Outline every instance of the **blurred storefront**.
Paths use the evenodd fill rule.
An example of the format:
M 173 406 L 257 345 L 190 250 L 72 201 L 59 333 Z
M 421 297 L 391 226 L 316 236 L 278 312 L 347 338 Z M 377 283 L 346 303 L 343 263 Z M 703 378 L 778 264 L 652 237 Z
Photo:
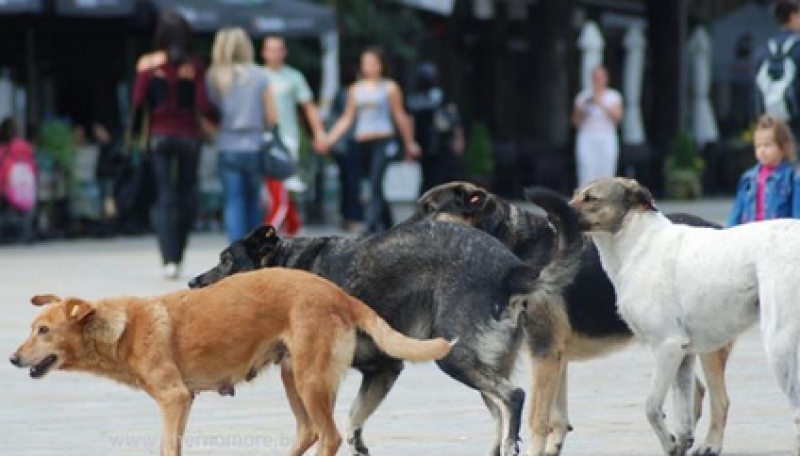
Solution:
M 739 148 L 738 140 L 753 120 L 751 51 L 776 29 L 765 0 L 459 0 L 442 7 L 442 2 L 419 0 L 396 0 L 418 8 L 427 25 L 420 58 L 438 62 L 448 94 L 457 101 L 468 124 L 478 122 L 486 124 L 491 132 L 495 162 L 496 190 L 516 197 L 523 185 L 544 184 L 569 192 L 574 184 L 573 129 L 569 122 L 573 98 L 581 88 L 581 32 L 588 23 L 596 24 L 602 38 L 602 63 L 609 69 L 612 86 L 623 92 L 633 89 L 638 102 L 639 125 L 643 126 L 642 139 L 624 132 L 620 172 L 640 178 L 662 193 L 665 156 L 672 150 L 682 130 L 697 137 L 697 146 L 704 154 L 721 144 Z M 709 54 L 711 75 L 708 88 L 699 89 L 697 62 L 704 62 L 689 54 L 699 48 L 688 43 L 699 28 L 709 35 L 708 44 L 698 50 Z M 708 143 L 709 134 L 694 127 L 699 111 L 708 119 L 708 105 L 697 96 L 709 97 L 712 114 L 716 113 L 719 139 Z M 629 79 L 638 72 L 642 81 L 635 84 Z M 732 168 L 725 173 L 733 176 L 740 170 Z
M 197 32 L 199 49 L 208 50 L 215 31 L 224 26 L 243 26 L 255 38 L 274 33 L 292 37 L 311 37 L 322 40 L 320 46 L 328 55 L 336 55 L 336 16 L 330 8 L 301 1 L 217 0 L 4 0 L 0 2 L 0 118 L 13 113 L 28 128 L 51 116 L 67 118 L 74 123 L 85 125 L 101 122 L 114 128 L 119 127 L 125 120 L 135 62 L 139 55 L 150 50 L 157 14 L 161 9 L 174 8 L 182 12 Z M 322 80 L 324 92 L 331 98 L 338 84 L 338 68 L 323 65 L 326 74 L 312 79 Z

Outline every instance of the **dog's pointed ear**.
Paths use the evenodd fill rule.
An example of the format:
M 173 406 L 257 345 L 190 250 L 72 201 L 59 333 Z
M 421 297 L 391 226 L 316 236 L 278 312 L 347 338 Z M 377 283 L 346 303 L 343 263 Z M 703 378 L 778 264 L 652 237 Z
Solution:
M 266 239 L 267 243 L 270 245 L 276 245 L 281 239 L 278 234 L 278 230 L 274 226 L 270 225 L 266 225 L 264 230 L 262 234 L 262 240 Z
M 276 228 L 270 225 L 263 225 L 252 230 L 249 234 L 245 236 L 244 241 L 247 244 L 256 248 L 262 247 L 265 243 L 275 243 L 280 240 Z
M 52 303 L 61 301 L 61 298 L 55 295 L 51 294 L 45 294 L 41 295 L 36 295 L 31 298 L 30 302 L 35 306 L 41 306 L 46 305 Z
M 473 216 L 484 208 L 488 200 L 488 194 L 485 190 L 480 188 L 470 189 L 460 188 L 457 194 L 460 198 L 462 213 L 465 216 Z
M 83 322 L 92 315 L 94 314 L 95 308 L 89 303 L 79 298 L 70 297 L 65 300 L 65 311 L 67 319 L 71 322 L 78 323 Z
M 648 189 L 633 179 L 628 179 L 625 184 L 631 196 L 633 205 L 639 207 L 644 210 L 653 211 L 657 211 L 657 209 L 654 198 Z

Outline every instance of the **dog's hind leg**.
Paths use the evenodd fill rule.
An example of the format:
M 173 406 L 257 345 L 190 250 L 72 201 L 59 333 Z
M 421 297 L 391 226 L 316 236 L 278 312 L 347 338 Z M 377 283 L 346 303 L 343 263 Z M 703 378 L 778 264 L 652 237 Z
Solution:
M 296 421 L 296 441 L 287 454 L 290 456 L 301 456 L 317 441 L 317 435 L 311 422 L 306 409 L 298 392 L 291 363 L 291 359 L 287 358 L 281 362 L 281 377 L 290 406 Z
M 364 370 L 362 381 L 357 397 L 350 410 L 348 429 L 348 443 L 352 456 L 366 456 L 370 452 L 364 443 L 362 435 L 364 424 L 385 398 L 393 386 L 403 369 L 403 362 L 398 360 L 388 360 L 375 369 Z
M 704 442 L 693 453 L 698 456 L 718 456 L 722 451 L 723 440 L 729 406 L 730 402 L 727 392 L 725 380 L 725 369 L 728 358 L 733 346 L 732 342 L 712 353 L 700 355 L 700 359 L 708 387 L 711 408 L 709 429 Z
M 789 328 L 772 329 L 771 331 L 764 331 L 763 334 L 768 361 L 782 390 L 789 400 L 795 411 L 796 439 L 794 451 L 795 456 L 800 455 L 800 382 L 798 382 L 797 361 L 797 351 L 798 337 L 796 333 Z
M 455 379 L 479 391 L 483 397 L 492 402 L 499 412 L 499 418 L 501 425 L 497 427 L 502 430 L 500 452 L 500 456 L 515 456 L 519 454 L 518 440 L 521 423 L 521 417 L 525 394 L 523 390 L 514 386 L 508 379 L 491 367 L 475 357 L 474 353 L 464 353 L 467 351 L 466 344 L 457 344 L 449 357 L 436 361 L 440 368 L 446 373 Z
M 550 453 L 545 451 L 550 431 L 550 416 L 558 394 L 565 362 L 563 354 L 557 353 L 544 356 L 533 356 L 533 384 L 529 423 L 532 435 L 532 441 L 528 450 L 527 456 L 537 456 Z M 551 454 L 558 454 L 559 449 Z
M 789 280 L 777 280 L 784 277 L 778 274 L 773 274 L 760 281 L 759 292 L 759 302 L 761 306 L 760 326 L 767 356 L 768 362 L 782 391 L 786 395 L 795 411 L 796 439 L 792 455 L 800 456 L 800 379 L 798 379 L 798 346 L 797 309 L 800 304 L 800 297 L 796 291 L 796 284 Z
M 668 431 L 663 410 L 664 403 L 670 386 L 676 381 L 679 369 L 686 355 L 682 342 L 666 341 L 660 345 L 652 348 L 656 363 L 646 403 L 646 416 L 666 455 L 673 456 L 680 456 L 685 453 L 679 453 L 679 447 L 674 437 Z M 691 410 L 691 402 L 687 404 L 682 404 L 679 409 Z
M 493 444 L 493 450 L 490 451 L 489 456 L 501 456 L 501 448 L 503 432 L 503 425 L 501 412 L 493 400 L 485 394 L 481 393 L 481 396 L 487 408 L 490 412 L 496 424 L 496 429 L 495 440 Z
M 294 380 L 301 400 L 315 433 L 318 437 L 316 456 L 335 456 L 343 440 L 336 427 L 333 414 L 336 392 L 338 388 L 341 373 L 351 362 L 346 362 L 341 370 L 339 360 L 335 360 L 335 354 L 325 353 L 325 348 L 319 343 L 312 350 L 298 355 L 292 354 L 293 360 Z
M 686 355 L 683 359 L 679 367 L 675 379 L 673 396 L 676 414 L 678 454 L 685 454 L 694 443 L 694 433 L 696 425 L 694 403 L 693 399 L 695 388 L 694 363 L 696 358 L 694 355 Z
M 548 455 L 559 455 L 563 449 L 564 442 L 567 434 L 571 429 L 568 414 L 568 403 L 567 399 L 568 389 L 567 374 L 568 364 L 565 364 L 562 370 L 561 377 L 558 388 L 558 392 L 550 418 L 550 427 L 551 431 L 548 437 L 545 452 Z

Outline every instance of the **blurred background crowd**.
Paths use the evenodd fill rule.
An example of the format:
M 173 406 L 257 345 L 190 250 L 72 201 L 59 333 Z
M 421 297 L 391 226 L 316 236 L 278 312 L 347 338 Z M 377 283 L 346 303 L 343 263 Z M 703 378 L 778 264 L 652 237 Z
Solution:
M 0 176 L 19 161 L 34 173 L 35 204 L 12 204 L 0 197 L 0 242 L 144 233 L 160 226 L 151 216 L 183 197 L 178 214 L 193 213 L 186 220 L 162 223 L 185 226 L 185 230 L 223 230 L 226 198 L 220 130 L 228 129 L 221 100 L 205 100 L 206 70 L 214 67 L 214 49 L 220 30 L 241 29 L 250 41 L 252 60 L 237 61 L 263 69 L 277 118 L 258 120 L 259 130 L 275 123 L 298 165 L 295 177 L 258 186 L 259 220 L 281 226 L 286 234 L 296 234 L 304 224 L 336 224 L 348 231 L 379 231 L 391 225 L 391 204 L 413 201 L 429 187 L 455 179 L 471 180 L 507 198 L 518 198 L 526 185 L 544 185 L 568 194 L 578 183 L 583 165 L 579 151 L 584 119 L 592 120 L 591 107 L 607 103 L 594 95 L 608 87 L 609 119 L 616 149 L 603 164 L 614 174 L 638 178 L 661 197 L 733 196 L 739 176 L 753 164 L 753 128 L 761 111 L 755 78 L 759 65 L 758 50 L 785 25 L 775 18 L 775 1 L 717 0 L 0 0 L 0 145 L 7 153 L 0 163 Z M 187 80 L 182 63 L 192 61 L 191 80 L 202 86 L 203 97 L 190 96 L 191 123 L 185 130 L 158 127 L 157 89 L 143 88 L 137 99 L 134 88 L 145 78 Z M 158 183 L 158 150 L 184 147 L 152 140 L 160 135 L 190 138 L 192 191 L 177 196 Z M 186 25 L 186 37 L 165 39 L 158 26 L 172 13 Z M 180 165 L 176 160 L 161 175 L 173 176 Z M 169 45 L 177 42 L 184 47 L 174 56 Z M 24 186 L 23 165 L 14 180 Z

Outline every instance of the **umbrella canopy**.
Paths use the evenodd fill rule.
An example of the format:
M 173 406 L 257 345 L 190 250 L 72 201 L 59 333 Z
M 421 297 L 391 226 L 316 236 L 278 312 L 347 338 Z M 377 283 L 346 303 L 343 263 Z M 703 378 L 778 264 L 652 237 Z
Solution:
M 701 145 L 710 142 L 716 142 L 719 138 L 719 133 L 714 113 L 709 96 L 711 80 L 712 45 L 709 35 L 703 27 L 698 27 L 691 36 L 687 48 L 691 57 L 692 71 L 692 124 L 691 128 L 695 141 Z
M 601 65 L 603 61 L 603 53 L 605 42 L 600 29 L 594 21 L 589 21 L 584 24 L 578 39 L 578 47 L 582 50 L 581 67 L 581 79 L 583 88 L 591 88 L 591 75 L 594 69 Z
M 255 37 L 261 37 L 271 34 L 277 34 L 289 36 L 321 36 L 336 29 L 335 14 L 331 8 L 296 0 L 153 0 L 160 9 L 174 9 L 182 13 L 195 30 L 201 32 L 214 32 L 223 27 L 232 26 L 242 27 Z
M 645 143 L 646 136 L 643 124 L 641 108 L 641 94 L 645 63 L 647 42 L 644 31 L 644 26 L 638 23 L 629 27 L 625 35 L 623 42 L 626 52 L 623 74 L 623 88 L 625 103 L 625 111 L 622 129 L 625 144 L 639 145 Z
M 10 14 L 33 13 L 39 13 L 42 9 L 42 0 L 0 0 L 0 14 Z
M 118 17 L 127 16 L 133 14 L 135 7 L 135 0 L 56 0 L 56 11 L 59 15 L 70 16 L 110 17 Z

